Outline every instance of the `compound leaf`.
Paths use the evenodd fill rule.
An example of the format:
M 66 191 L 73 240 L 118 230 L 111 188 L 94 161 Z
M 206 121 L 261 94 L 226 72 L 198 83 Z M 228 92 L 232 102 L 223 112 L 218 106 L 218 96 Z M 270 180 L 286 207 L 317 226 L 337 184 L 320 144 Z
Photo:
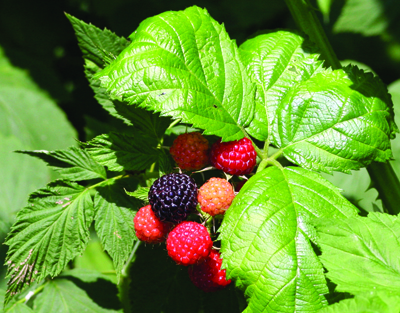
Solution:
M 315 241 L 316 233 L 312 226 L 307 223 L 315 218 L 333 216 L 342 218 L 356 215 L 356 208 L 339 194 L 339 190 L 316 173 L 296 167 L 289 167 L 282 169 L 275 167 L 269 167 L 250 178 L 242 188 L 224 217 L 220 230 L 223 264 L 227 271 L 227 277 L 235 279 L 238 287 L 244 289 L 249 302 L 247 312 L 265 312 L 269 311 L 290 312 L 310 312 L 321 308 L 327 304 L 324 295 L 328 292 L 322 266 L 309 241 Z
M 399 261 L 400 241 L 400 221 L 398 217 L 380 213 L 371 213 L 366 217 L 361 217 L 346 219 L 325 219 L 313 221 L 318 233 L 318 244 L 322 250 L 321 261 L 328 270 L 327 277 L 337 284 L 336 290 L 356 294 L 373 290 L 400 293 L 400 265 Z
M 398 130 L 393 118 L 393 106 L 386 88 L 380 80 L 371 73 L 365 73 L 357 68 L 350 66 L 342 70 L 328 71 L 320 73 L 306 81 L 295 86 L 288 92 L 279 107 L 277 120 L 278 124 L 277 146 L 282 149 L 285 156 L 292 162 L 308 169 L 327 172 L 340 171 L 348 173 L 353 170 L 366 166 L 373 161 L 383 162 L 391 158 L 390 141 Z
M 78 287 L 72 282 L 66 279 L 56 279 L 48 283 L 43 290 L 34 301 L 34 312 L 41 313 L 55 312 L 62 313 L 77 312 L 100 313 L 121 312 L 109 309 L 105 309 L 96 304 L 87 294 L 86 292 Z
M 343 300 L 339 302 L 324 308 L 317 313 L 341 313 L 345 312 L 358 313 L 391 313 L 400 311 L 400 296 L 383 292 L 370 291 L 369 293 L 358 295 L 355 298 Z
M 290 88 L 301 82 L 306 80 L 323 70 L 322 61 L 318 61 L 319 55 L 315 46 L 298 33 L 291 31 L 275 31 L 262 34 L 246 41 L 239 48 L 240 54 L 243 62 L 247 68 L 248 72 L 257 85 L 256 98 L 256 105 L 255 116 L 247 130 L 251 135 L 258 139 L 263 141 L 268 139 L 268 134 L 274 135 L 276 131 L 272 132 L 272 129 L 276 128 L 277 118 L 277 109 L 280 103 Z
M 224 27 L 211 18 L 207 11 L 194 6 L 182 11 L 169 11 L 144 20 L 130 37 L 132 43 L 109 65 L 94 77 L 101 79 L 101 85 L 109 90 L 111 98 L 122 101 L 167 115 L 206 130 L 206 134 L 218 135 L 225 140 L 235 140 L 243 137 L 242 128 L 249 124 L 254 114 L 254 88 L 240 59 L 236 43 L 230 39 Z
M 129 197 L 123 189 L 134 190 L 137 188 L 137 182 L 132 178 L 123 178 L 118 180 L 112 179 L 108 180 L 100 186 L 96 188 L 96 193 L 94 198 L 95 216 L 95 229 L 100 240 L 104 248 L 112 258 L 116 272 L 118 278 L 125 263 L 132 251 L 134 242 L 137 239 L 134 233 L 133 222 L 134 214 L 140 207 L 140 202 L 133 197 Z
M 18 212 L 17 219 L 8 236 L 6 243 L 9 247 L 6 263 L 8 267 L 7 277 L 10 277 L 5 303 L 9 301 L 12 296 L 34 281 L 40 281 L 49 275 L 53 277 L 59 274 L 71 259 L 82 253 L 89 239 L 89 228 L 93 218 L 93 203 L 88 189 L 67 181 L 56 181 L 43 188 L 31 194 L 27 206 Z
M 38 158 L 46 162 L 48 166 L 56 171 L 64 178 L 73 181 L 88 180 L 96 178 L 107 178 L 105 168 L 97 163 L 95 161 L 86 151 L 75 147 L 72 147 L 67 150 L 57 150 L 53 151 L 39 150 L 35 150 L 31 151 L 27 150 L 18 150 L 16 152 L 33 156 Z
M 134 135 L 111 132 L 111 133 L 98 136 L 87 143 L 82 144 L 87 147 L 86 149 L 97 162 L 107 167 L 111 171 L 136 170 L 143 170 L 147 168 L 152 164 L 158 160 L 159 152 L 156 148 L 158 143 L 154 137 L 146 136 L 139 134 Z

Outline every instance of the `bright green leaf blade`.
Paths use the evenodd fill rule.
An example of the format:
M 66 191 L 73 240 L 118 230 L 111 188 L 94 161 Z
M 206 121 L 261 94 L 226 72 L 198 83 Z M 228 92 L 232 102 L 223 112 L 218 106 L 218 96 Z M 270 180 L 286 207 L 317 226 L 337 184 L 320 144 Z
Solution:
M 88 142 L 83 144 L 92 157 L 99 163 L 107 167 L 111 171 L 138 170 L 143 170 L 147 168 L 152 164 L 158 160 L 159 151 L 156 148 L 158 143 L 154 137 L 145 136 L 141 134 L 133 135 L 117 133 L 112 132 L 112 133 L 101 135 Z
M 38 150 L 29 151 L 25 150 L 20 150 L 16 152 L 33 156 L 43 160 L 48 166 L 56 171 L 64 178 L 73 181 L 88 180 L 96 178 L 107 178 L 105 168 L 97 163 L 95 161 L 85 150 L 74 147 L 72 147 L 67 150 L 56 150 L 54 151 Z
M 368 218 L 362 217 L 340 220 L 324 219 L 314 221 L 318 234 L 318 244 L 322 250 L 321 261 L 328 270 L 327 277 L 338 285 L 336 290 L 356 294 L 373 290 L 381 290 L 400 293 L 400 260 L 398 251 L 400 251 L 400 221 L 398 217 L 380 213 L 370 213 Z
M 96 188 L 96 192 L 94 200 L 95 212 L 95 229 L 100 240 L 104 248 L 112 258 L 115 270 L 118 278 L 124 265 L 133 249 L 134 241 L 137 239 L 134 233 L 133 220 L 135 212 L 140 208 L 140 203 L 135 198 L 127 196 L 124 189 L 129 189 L 133 190 L 137 188 L 137 182 L 132 178 L 126 178 L 115 180 L 111 179 L 105 184 Z
M 79 288 L 72 282 L 65 279 L 58 279 L 49 282 L 35 300 L 34 303 L 34 311 L 37 313 L 43 313 L 56 312 L 60 313 L 81 312 L 95 313 L 120 312 L 115 310 L 105 309 L 96 304 L 91 298 L 89 298 L 86 292 Z
M 288 312 L 309 312 L 323 307 L 326 303 L 324 296 L 327 290 L 323 269 L 311 245 L 310 240 L 315 241 L 316 237 L 315 230 L 307 222 L 319 217 L 344 217 L 357 215 L 355 207 L 341 196 L 337 188 L 332 185 L 318 174 L 297 167 L 289 167 L 282 169 L 270 167 L 253 176 L 242 188 L 225 215 L 220 231 L 221 247 L 224 260 L 223 265 L 227 270 L 227 276 L 235 280 L 238 287 L 245 289 L 245 295 L 250 298 L 247 312 L 267 312 L 271 311 Z
M 322 61 L 318 61 L 319 55 L 315 46 L 298 34 L 294 32 L 284 31 L 275 31 L 260 35 L 248 40 L 241 45 L 239 49 L 242 60 L 252 78 L 257 84 L 255 117 L 247 130 L 251 135 L 260 140 L 267 140 L 269 132 L 273 137 L 276 130 L 272 133 L 272 129 L 276 128 L 277 118 L 277 110 L 280 103 L 290 88 L 303 81 L 307 80 L 314 75 L 322 70 Z
M 142 244 L 139 248 L 136 254 L 136 258 L 130 270 L 131 285 L 129 291 L 129 297 L 135 312 L 146 313 L 200 313 L 204 312 L 209 313 L 232 313 L 241 312 L 239 308 L 238 301 L 233 286 L 221 291 L 210 293 L 206 293 L 197 288 L 190 280 L 187 272 L 189 268 L 176 265 L 170 258 L 165 250 L 165 246 L 146 246 Z
M 347 299 L 334 304 L 322 309 L 318 313 L 383 313 L 391 313 L 400 311 L 400 295 L 393 295 L 383 292 L 379 292 L 371 291 L 366 294 L 359 295 L 352 299 Z
M 388 86 L 388 89 L 391 95 L 394 107 L 395 119 L 396 123 L 400 126 L 400 79 L 392 83 Z M 394 158 L 395 159 L 390 162 L 398 177 L 400 177 L 400 136 L 398 136 L 393 140 L 392 141 L 392 150 Z
M 191 7 L 183 11 L 171 11 L 146 19 L 130 37 L 132 43 L 119 55 L 117 59 L 94 77 L 101 79 L 103 85 L 110 93 L 112 99 L 123 100 L 135 105 L 167 115 L 206 130 L 206 134 L 213 134 L 222 137 L 225 141 L 243 138 L 242 128 L 248 125 L 253 118 L 254 108 L 254 88 L 240 59 L 236 43 L 230 39 L 223 26 L 214 21 L 205 9 Z
M 282 149 L 285 156 L 292 162 L 308 169 L 327 172 L 337 171 L 348 172 L 368 165 L 373 161 L 383 162 L 391 158 L 390 140 L 398 130 L 393 119 L 393 107 L 386 88 L 380 80 L 371 73 L 365 73 L 355 67 L 349 67 L 342 70 L 320 73 L 307 81 L 298 85 L 290 90 L 281 104 L 278 113 L 278 147 Z
M 329 15 L 332 3 L 335 0 L 317 0 L 317 3 L 320 10 L 323 15 L 324 19 L 325 22 L 329 22 Z
M 151 187 L 139 187 L 138 189 L 132 192 L 128 191 L 126 191 L 126 194 L 139 200 L 144 202 L 148 203 L 148 195 L 150 188 Z
M 11 296 L 19 292 L 33 281 L 40 281 L 49 275 L 53 277 L 59 274 L 71 259 L 82 253 L 89 239 L 89 229 L 94 213 L 92 200 L 88 189 L 67 181 L 56 181 L 43 188 L 31 194 L 27 206 L 18 212 L 17 219 L 8 236 L 6 243 L 9 247 L 7 255 L 8 275 L 9 279 L 6 300 L 7 303 Z

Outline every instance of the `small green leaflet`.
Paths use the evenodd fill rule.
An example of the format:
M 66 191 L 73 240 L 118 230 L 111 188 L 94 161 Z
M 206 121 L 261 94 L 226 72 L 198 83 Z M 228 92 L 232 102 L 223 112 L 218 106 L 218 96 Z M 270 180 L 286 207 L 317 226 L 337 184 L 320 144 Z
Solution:
M 235 41 L 231 40 L 223 27 L 210 17 L 206 10 L 194 6 L 182 11 L 169 11 L 147 19 L 141 23 L 139 27 L 130 37 L 132 43 L 109 65 L 93 77 L 101 80 L 101 85 L 109 91 L 112 99 L 123 101 L 167 115 L 206 130 L 206 134 L 213 134 L 222 137 L 224 141 L 243 138 L 242 129 L 251 122 L 254 112 L 254 88 L 240 59 Z
M 277 109 L 280 103 L 290 88 L 303 81 L 305 81 L 317 73 L 323 70 L 322 63 L 324 62 L 318 60 L 319 56 L 316 47 L 303 37 L 295 32 L 291 31 L 272 31 L 255 37 L 246 41 L 239 47 L 240 55 L 251 77 L 257 84 L 255 116 L 250 125 L 246 130 L 249 134 L 262 141 L 268 140 L 268 134 L 272 135 L 270 140 L 274 140 L 273 136 L 276 131 L 271 133 L 271 130 L 276 128 L 277 120 Z
M 87 143 L 82 143 L 82 144 L 94 159 L 99 163 L 105 166 L 107 166 L 110 171 L 139 170 L 143 170 L 147 168 L 152 164 L 158 160 L 159 151 L 157 149 L 157 140 L 153 137 L 146 136 L 139 134 L 133 135 L 111 132 L 111 133 L 98 136 Z
M 137 199 L 146 203 L 147 205 L 148 203 L 148 195 L 150 188 L 151 187 L 141 187 L 136 190 L 132 192 L 128 191 L 126 191 L 126 194 Z
M 147 313 L 215 313 L 237 313 L 241 312 L 235 290 L 232 286 L 217 292 L 205 293 L 198 289 L 189 279 L 187 267 L 179 266 L 168 256 L 165 246 L 147 246 L 142 244 L 135 254 L 136 258 L 130 269 L 130 274 L 131 282 L 129 290 L 129 296 L 134 312 Z
M 342 220 L 324 219 L 314 221 L 318 234 L 317 242 L 323 252 L 320 259 L 328 271 L 327 277 L 337 284 L 336 290 L 356 294 L 373 290 L 380 290 L 388 292 L 395 292 L 400 295 L 400 222 L 399 217 L 381 213 L 371 213 L 366 217 L 360 217 Z
M 56 171 L 64 178 L 73 181 L 89 180 L 96 178 L 107 178 L 105 168 L 97 163 L 95 161 L 86 151 L 75 147 L 72 147 L 67 150 L 57 150 L 53 151 L 39 150 L 27 151 L 29 150 L 18 150 L 16 152 L 33 156 L 38 158 L 46 162 L 48 166 Z
M 116 273 L 118 278 L 124 265 L 132 251 L 134 242 L 137 239 L 134 233 L 133 222 L 134 214 L 140 207 L 140 202 L 134 198 L 126 195 L 124 189 L 133 190 L 137 189 L 137 181 L 133 178 L 128 177 L 116 180 L 112 179 L 105 182 L 100 186 L 96 188 L 96 193 L 94 198 L 95 218 L 95 230 L 104 248 L 112 258 Z
M 34 303 L 34 313 L 47 313 L 52 312 L 65 313 L 76 312 L 103 313 L 122 312 L 109 309 L 105 309 L 96 304 L 87 294 L 86 292 L 78 287 L 72 282 L 66 279 L 57 279 L 49 282 L 35 300 Z
M 384 313 L 392 313 L 400 311 L 400 296 L 392 294 L 385 292 L 381 292 L 371 291 L 361 295 L 357 295 L 355 298 L 343 300 L 338 303 L 328 306 L 317 312 L 319 313 Z
M 292 162 L 308 169 L 325 172 L 340 171 L 347 173 L 365 166 L 374 161 L 386 162 L 391 156 L 390 141 L 398 130 L 393 119 L 393 107 L 386 88 L 380 80 L 371 73 L 365 73 L 355 67 L 350 66 L 342 70 L 327 71 L 318 74 L 307 81 L 297 85 L 288 92 L 279 106 L 277 120 L 278 124 L 277 147 L 281 148 L 286 158 Z
M 339 194 L 339 190 L 316 173 L 298 167 L 287 167 L 283 169 L 276 167 L 269 167 L 255 175 L 244 185 L 227 212 L 220 228 L 221 249 L 228 278 L 233 278 L 239 288 L 244 289 L 249 303 L 246 312 L 265 312 L 269 311 L 290 312 L 305 312 L 316 311 L 327 304 L 324 295 L 328 292 L 322 266 L 309 241 L 316 241 L 316 232 L 308 222 L 319 217 L 347 217 L 356 215 L 356 208 Z
M 11 297 L 29 285 L 32 281 L 40 281 L 49 275 L 53 277 L 59 274 L 71 259 L 82 253 L 89 239 L 89 229 L 94 213 L 92 200 L 88 189 L 67 181 L 55 181 L 31 194 L 26 207 L 19 211 L 15 222 L 8 236 L 6 243 L 9 247 L 6 262 L 8 269 L 7 275 L 9 279 L 5 303 L 9 301 Z

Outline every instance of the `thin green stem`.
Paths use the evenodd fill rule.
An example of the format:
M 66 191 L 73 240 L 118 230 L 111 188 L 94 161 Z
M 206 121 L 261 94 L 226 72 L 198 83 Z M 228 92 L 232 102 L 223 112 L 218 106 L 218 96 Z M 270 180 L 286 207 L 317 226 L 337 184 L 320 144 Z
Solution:
M 309 36 L 311 40 L 317 44 L 321 51 L 322 56 L 326 62 L 325 66 L 330 66 L 334 69 L 340 69 L 341 65 L 332 47 L 329 42 L 315 11 L 308 0 L 285 0 L 286 3 L 296 23 L 301 30 Z M 397 214 L 400 210 L 400 182 L 389 162 L 383 163 L 379 163 L 373 162 L 367 169 L 373 183 L 374 188 L 376 188 L 385 207 L 390 214 Z
M 129 274 L 129 270 L 133 259 L 137 250 L 141 243 L 138 239 L 134 246 L 132 251 L 123 268 L 121 272 L 121 276 L 123 277 L 127 277 Z
M 25 303 L 32 297 L 40 292 L 49 282 L 50 281 L 46 281 L 46 282 L 37 287 L 33 292 L 34 293 L 30 292 L 23 298 L 22 298 L 14 303 L 7 311 L 10 311 L 14 306 L 18 304 Z
M 257 173 L 263 170 L 268 164 L 268 159 L 263 159 L 260 163 L 257 169 Z

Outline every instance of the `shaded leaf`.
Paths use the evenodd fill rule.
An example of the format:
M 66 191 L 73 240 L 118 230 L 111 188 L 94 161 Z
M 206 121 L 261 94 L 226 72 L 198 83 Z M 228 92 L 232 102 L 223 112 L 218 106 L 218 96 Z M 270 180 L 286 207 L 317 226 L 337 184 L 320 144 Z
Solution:
M 96 193 L 94 198 L 95 216 L 95 229 L 104 249 L 111 256 L 116 272 L 118 278 L 124 265 L 133 249 L 134 241 L 137 239 L 134 233 L 133 220 L 135 212 L 140 208 L 140 203 L 135 198 L 127 196 L 124 189 L 131 189 L 133 190 L 137 188 L 137 181 L 132 178 L 123 178 L 118 180 L 110 179 L 96 189 Z
M 193 285 L 189 278 L 187 271 L 188 267 L 177 266 L 168 256 L 164 246 L 156 246 L 152 247 L 141 245 L 136 254 L 136 258 L 131 268 L 130 273 L 131 283 L 129 292 L 132 306 L 134 310 L 143 313 L 185 313 L 189 312 L 198 313 L 202 312 L 213 313 L 229 313 L 240 312 L 237 298 L 233 285 L 227 289 L 212 293 L 205 293 Z
M 152 164 L 158 160 L 159 153 L 157 149 L 157 142 L 155 138 L 141 135 L 142 134 L 133 135 L 111 132 L 111 133 L 98 136 L 87 143 L 83 143 L 86 149 L 95 160 L 102 165 L 107 166 L 110 171 L 139 170 L 143 170 L 147 168 Z
M 357 215 L 355 207 L 340 195 L 339 190 L 317 174 L 300 168 L 292 167 L 283 168 L 269 167 L 250 178 L 242 188 L 227 212 L 220 228 L 221 249 L 224 260 L 223 265 L 227 271 L 227 276 L 234 279 L 238 287 L 244 290 L 249 302 L 248 309 L 244 312 L 264 312 L 273 310 L 283 312 L 308 312 L 319 309 L 326 305 L 324 294 L 328 292 L 322 266 L 311 245 L 316 238 L 315 229 L 306 223 L 318 217 L 345 217 Z
M 35 312 L 40 313 L 56 312 L 60 313 L 81 312 L 99 313 L 114 312 L 121 312 L 102 308 L 92 301 L 85 292 L 70 281 L 65 279 L 58 279 L 49 282 L 35 300 L 34 303 L 34 308 Z
M 73 181 L 88 180 L 96 178 L 102 178 L 106 179 L 107 177 L 104 167 L 95 162 L 93 158 L 84 150 L 75 147 L 71 147 L 67 150 L 57 150 L 53 151 L 39 150 L 27 151 L 29 150 L 18 150 L 16 152 L 33 156 L 43 160 L 48 166 L 56 171 L 64 178 Z
M 7 258 L 8 271 L 6 275 L 10 278 L 6 297 L 6 304 L 12 296 L 28 286 L 32 281 L 40 281 L 49 275 L 53 277 L 59 274 L 67 264 L 71 260 L 77 255 L 82 253 L 89 239 L 89 228 L 93 218 L 93 203 L 88 189 L 67 181 L 56 181 L 43 188 L 31 194 L 27 206 L 18 212 L 17 219 L 8 236 L 6 243 L 9 247 Z
M 215 134 L 226 140 L 239 139 L 243 137 L 242 128 L 249 124 L 254 114 L 254 88 L 239 58 L 236 43 L 230 39 L 223 26 L 212 19 L 206 10 L 194 6 L 182 11 L 169 11 L 147 19 L 141 23 L 139 27 L 130 37 L 132 43 L 108 66 L 95 76 L 110 93 L 112 99 L 123 101 L 167 115 L 206 130 L 206 134 Z

